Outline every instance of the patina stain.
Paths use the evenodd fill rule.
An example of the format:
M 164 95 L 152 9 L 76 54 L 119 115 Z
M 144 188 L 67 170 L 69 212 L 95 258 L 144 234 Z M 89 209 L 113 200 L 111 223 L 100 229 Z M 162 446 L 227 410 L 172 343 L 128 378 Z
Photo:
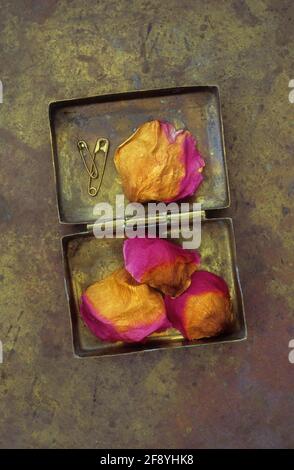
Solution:
M 266 447 L 293 447 L 293 367 L 288 360 L 288 343 L 294 336 L 293 309 L 293 144 L 293 106 L 288 101 L 288 85 L 293 73 L 293 27 L 294 5 L 291 0 L 238 1 L 144 0 L 107 1 L 86 3 L 81 0 L 8 1 L 2 0 L 0 21 L 1 73 L 4 95 L 0 110 L 1 173 L 0 226 L 1 233 L 0 336 L 4 351 L 4 363 L 0 365 L 1 413 L 1 447 Z M 58 225 L 48 125 L 48 103 L 53 100 L 129 90 L 217 83 L 221 90 L 232 204 L 227 213 L 234 217 L 240 274 L 244 292 L 249 334 L 247 342 L 184 350 L 164 351 L 128 357 L 77 360 L 72 356 L 70 327 L 64 288 L 59 239 L 64 231 Z

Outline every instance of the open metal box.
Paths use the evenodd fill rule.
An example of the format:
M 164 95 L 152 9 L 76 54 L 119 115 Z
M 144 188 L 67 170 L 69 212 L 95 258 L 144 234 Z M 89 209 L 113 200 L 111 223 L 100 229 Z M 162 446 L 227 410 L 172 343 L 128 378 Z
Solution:
M 58 210 L 60 223 L 72 225 L 75 233 L 62 237 L 62 248 L 65 272 L 65 283 L 71 318 L 74 353 L 78 356 L 96 356 L 121 354 L 165 348 L 193 346 L 203 344 L 242 340 L 246 338 L 246 326 L 242 296 L 236 261 L 235 241 L 232 220 L 228 218 L 210 218 L 209 214 L 211 210 L 222 209 L 229 206 L 230 201 L 219 93 L 217 86 L 198 86 L 133 92 L 54 102 L 49 105 L 49 114 Z M 165 120 L 174 124 L 178 128 L 188 128 L 196 138 L 198 147 L 205 160 L 204 180 L 194 197 L 187 202 L 197 202 L 201 203 L 202 213 L 202 242 L 199 250 L 202 257 L 201 267 L 223 276 L 229 285 L 236 320 L 235 329 L 229 334 L 210 339 L 191 341 L 185 341 L 176 329 L 151 335 L 143 344 L 104 343 L 91 334 L 81 320 L 79 313 L 79 300 L 82 292 L 89 284 L 104 277 L 123 264 L 122 253 L 122 239 L 95 239 L 91 226 L 95 220 L 93 208 L 97 202 L 103 201 L 115 206 L 115 195 L 123 193 L 113 160 L 115 150 L 140 124 L 153 119 Z M 110 140 L 109 154 L 100 192 L 93 198 L 88 195 L 83 165 L 77 149 L 77 141 L 84 138 L 92 148 L 99 136 Z

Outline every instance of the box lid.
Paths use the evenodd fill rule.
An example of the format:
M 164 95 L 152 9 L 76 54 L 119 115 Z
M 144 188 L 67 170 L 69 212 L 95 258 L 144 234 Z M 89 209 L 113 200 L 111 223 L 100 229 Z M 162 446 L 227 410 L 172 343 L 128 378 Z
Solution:
M 49 105 L 49 116 L 59 218 L 60 222 L 66 224 L 90 224 L 96 220 L 92 210 L 98 202 L 107 202 L 114 206 L 116 195 L 123 193 L 119 176 L 114 165 L 114 154 L 117 146 L 128 138 L 144 122 L 156 119 L 171 122 L 177 128 L 186 128 L 195 136 L 198 148 L 205 161 L 204 180 L 195 195 L 186 202 L 199 202 L 203 211 L 226 208 L 230 202 L 219 92 L 217 86 L 195 86 L 154 90 L 139 91 L 54 102 Z M 91 152 L 94 149 L 98 138 L 107 138 L 110 143 L 104 175 L 99 193 L 93 198 L 88 193 L 88 175 L 83 164 L 77 145 L 78 140 L 85 140 Z M 96 160 L 99 172 L 103 169 L 103 155 L 97 155 Z

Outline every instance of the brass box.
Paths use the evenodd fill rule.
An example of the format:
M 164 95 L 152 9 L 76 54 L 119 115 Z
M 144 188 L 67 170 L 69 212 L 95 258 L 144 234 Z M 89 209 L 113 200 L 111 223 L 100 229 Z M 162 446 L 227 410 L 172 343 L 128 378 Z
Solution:
M 54 102 L 49 105 L 49 114 L 53 159 L 55 171 L 57 202 L 60 223 L 72 226 L 75 233 L 62 237 L 62 246 L 65 274 L 65 283 L 71 319 L 74 352 L 77 357 L 112 355 L 175 347 L 188 347 L 212 343 L 245 340 L 247 334 L 242 296 L 236 260 L 235 240 L 232 220 L 228 218 L 211 218 L 210 211 L 229 207 L 230 201 L 219 93 L 217 86 L 187 87 L 141 91 Z M 196 194 L 189 202 L 199 202 L 203 211 L 201 253 L 202 259 L 201 268 L 209 270 L 223 277 L 229 285 L 236 322 L 234 331 L 229 334 L 210 339 L 194 341 L 186 341 L 176 329 L 151 335 L 143 344 L 104 343 L 91 334 L 81 320 L 79 313 L 79 302 L 82 291 L 91 283 L 104 277 L 123 264 L 122 253 L 123 240 L 118 238 L 108 239 L 95 239 L 90 225 L 94 223 L 93 208 L 100 200 L 115 205 L 115 195 L 123 193 L 113 160 L 115 150 L 140 124 L 153 119 L 165 120 L 172 123 L 178 128 L 186 127 L 196 138 L 198 147 L 205 160 L 204 180 Z M 77 147 L 77 140 L 82 139 L 87 141 L 92 149 L 98 137 L 109 138 L 110 147 L 104 176 L 99 194 L 93 198 L 88 195 L 86 175 Z

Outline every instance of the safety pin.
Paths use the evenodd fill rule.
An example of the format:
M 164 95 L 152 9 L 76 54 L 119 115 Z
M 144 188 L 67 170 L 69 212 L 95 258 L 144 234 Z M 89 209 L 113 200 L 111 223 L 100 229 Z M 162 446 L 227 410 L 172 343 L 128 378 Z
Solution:
M 93 197 L 97 195 L 100 189 L 105 170 L 108 152 L 109 146 L 109 140 L 105 138 L 98 138 L 93 153 L 93 157 L 89 149 L 87 142 L 83 140 L 78 140 L 77 144 L 84 166 L 89 176 L 88 183 L 88 194 Z M 104 152 L 104 160 L 102 169 L 97 188 L 92 185 L 92 180 L 99 178 L 99 172 L 95 161 L 96 155 L 100 152 Z M 86 161 L 86 151 L 89 156 L 91 161 L 91 166 L 90 169 Z
M 88 194 L 93 197 L 97 195 L 100 189 L 102 182 L 105 170 L 108 152 L 109 146 L 109 140 L 105 138 L 101 138 L 97 140 L 96 145 L 94 151 L 93 162 L 96 168 L 95 159 L 96 155 L 100 152 L 104 153 L 104 158 L 103 165 L 99 181 L 98 186 L 96 189 L 92 184 L 92 179 L 97 179 L 90 176 L 89 178 L 88 185 Z M 97 172 L 98 173 L 98 169 Z M 97 175 L 98 178 L 98 174 Z
M 88 147 L 87 142 L 83 140 L 79 140 L 77 143 L 80 155 L 86 170 L 90 178 L 96 179 L 98 176 L 98 171 L 97 167 L 95 163 L 95 152 L 93 158 L 92 155 Z M 85 152 L 87 152 L 90 157 L 91 163 L 91 168 L 88 167 L 85 156 Z

